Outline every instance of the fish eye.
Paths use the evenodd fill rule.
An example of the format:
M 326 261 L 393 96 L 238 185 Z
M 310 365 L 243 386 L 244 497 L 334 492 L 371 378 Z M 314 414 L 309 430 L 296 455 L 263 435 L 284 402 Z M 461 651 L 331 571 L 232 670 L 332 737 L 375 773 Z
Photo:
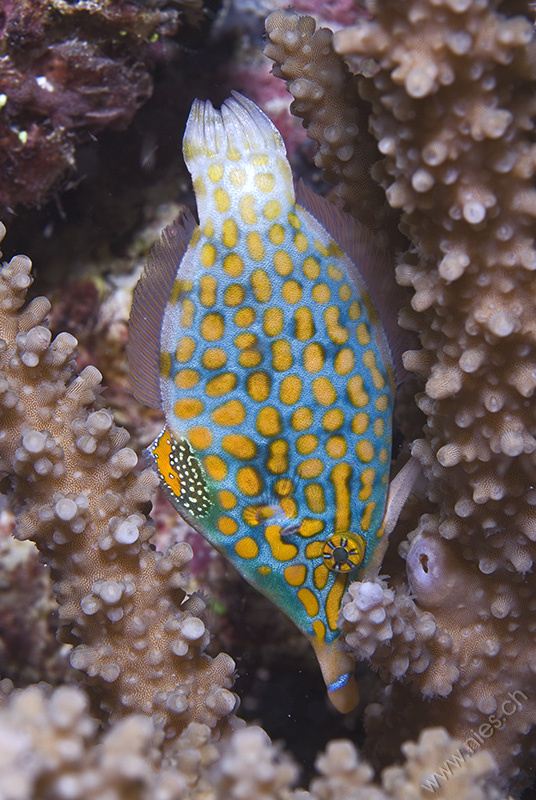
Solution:
M 366 547 L 366 540 L 358 534 L 345 531 L 335 533 L 325 541 L 323 549 L 323 559 L 325 564 L 331 571 L 340 572 L 349 572 L 358 568 L 364 559 Z

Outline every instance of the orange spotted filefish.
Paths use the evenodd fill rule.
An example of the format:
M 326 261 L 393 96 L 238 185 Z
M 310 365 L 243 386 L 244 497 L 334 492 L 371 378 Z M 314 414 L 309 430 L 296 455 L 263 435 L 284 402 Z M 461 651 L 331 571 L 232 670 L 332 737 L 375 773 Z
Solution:
M 348 580 L 362 578 L 371 569 L 382 538 L 389 474 L 394 385 L 402 369 L 394 306 L 382 283 L 391 279 L 390 261 L 365 228 L 300 184 L 296 194 L 282 137 L 266 115 L 251 101 L 235 92 L 217 111 L 210 102 L 194 101 L 182 143 L 185 161 L 192 176 L 200 224 L 187 212 L 163 232 L 136 289 L 130 323 L 129 362 L 135 396 L 147 405 L 164 410 L 167 426 L 150 447 L 164 490 L 183 518 L 217 548 L 252 585 L 278 605 L 309 639 L 315 649 L 332 702 L 341 711 L 351 710 L 359 701 L 352 660 L 336 646 L 338 613 Z

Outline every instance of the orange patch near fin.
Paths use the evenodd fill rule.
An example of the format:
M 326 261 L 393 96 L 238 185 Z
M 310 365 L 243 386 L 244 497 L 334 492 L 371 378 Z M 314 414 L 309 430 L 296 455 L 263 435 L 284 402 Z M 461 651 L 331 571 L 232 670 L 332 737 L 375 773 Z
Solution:
M 163 480 L 168 488 L 178 500 L 181 496 L 181 481 L 177 471 L 172 465 L 173 444 L 171 434 L 166 428 L 155 441 L 150 449 Z

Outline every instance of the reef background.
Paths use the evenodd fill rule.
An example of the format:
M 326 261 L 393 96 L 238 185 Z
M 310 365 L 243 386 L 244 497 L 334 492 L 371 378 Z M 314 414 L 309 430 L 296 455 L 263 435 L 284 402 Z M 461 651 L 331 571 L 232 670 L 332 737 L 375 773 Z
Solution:
M 265 24 L 269 39 L 263 43 L 264 17 L 280 3 L 128 3 L 4 1 L 0 6 L 3 60 L 0 69 L 1 217 L 7 225 L 4 253 L 28 253 L 35 263 L 29 310 L 19 310 L 29 284 L 27 259 L 14 258 L 1 278 L 1 463 L 5 496 L 1 514 L 0 673 L 2 680 L 0 794 L 9 798 L 87 797 L 136 798 L 393 798 L 430 796 L 423 784 L 491 716 L 507 692 L 523 692 L 528 702 L 435 789 L 438 797 L 496 798 L 530 784 L 535 706 L 533 627 L 534 421 L 533 173 L 534 49 L 529 5 L 461 1 L 370 4 L 367 11 L 350 2 L 322 3 L 298 3 L 294 8 L 339 32 L 316 31 L 314 19 L 275 11 Z M 399 462 L 411 451 L 423 464 L 425 480 L 396 531 L 380 578 L 351 588 L 340 617 L 346 648 L 359 659 L 367 743 L 360 710 L 343 718 L 329 708 L 313 655 L 294 628 L 186 527 L 158 493 L 148 520 L 155 477 L 136 466 L 137 454 L 160 432 L 161 418 L 135 402 L 128 388 L 125 348 L 131 295 L 147 254 L 162 228 L 194 201 L 179 149 L 186 117 L 195 96 L 220 104 L 235 88 L 261 105 L 285 136 L 295 174 L 369 224 L 392 253 L 399 283 L 412 288 L 402 322 L 420 334 L 422 349 L 406 355 L 406 367 L 415 373 L 398 399 Z M 310 139 L 289 111 L 285 80 Z M 9 538 L 14 529 L 18 539 L 34 540 L 52 573 L 58 609 L 48 573 L 31 542 Z M 275 747 L 258 727 L 241 725 L 234 712 L 286 743 Z M 84 503 L 83 490 L 96 484 L 93 504 Z M 166 556 L 156 556 L 148 544 L 150 538 Z M 52 340 L 41 324 L 48 313 Z M 364 744 L 367 760 L 354 748 Z

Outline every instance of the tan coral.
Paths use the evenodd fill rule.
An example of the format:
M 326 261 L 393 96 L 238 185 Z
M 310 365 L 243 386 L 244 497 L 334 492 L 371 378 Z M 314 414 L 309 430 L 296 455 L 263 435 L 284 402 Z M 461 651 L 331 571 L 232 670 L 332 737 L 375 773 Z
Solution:
M 216 741 L 209 726 L 191 722 L 176 740 L 167 757 L 162 758 L 162 732 L 152 718 L 139 714 L 129 714 L 103 732 L 90 713 L 88 699 L 80 687 L 61 687 L 54 690 L 42 685 L 12 692 L 0 705 L 0 796 L 5 800 L 184 800 L 236 800 L 251 798 L 261 800 L 403 800 L 429 797 L 433 787 L 434 796 L 448 800 L 462 797 L 466 800 L 499 800 L 500 796 L 491 783 L 495 770 L 493 758 L 486 752 L 470 754 L 457 765 L 453 760 L 464 746 L 441 728 L 427 730 L 417 741 L 404 744 L 402 764 L 383 770 L 380 783 L 375 781 L 373 769 L 348 740 L 331 741 L 315 762 L 319 775 L 312 780 L 309 791 L 294 788 L 298 772 L 297 766 L 258 726 L 244 727 Z
M 30 260 L 17 255 L 0 271 L 0 429 L 0 463 L 2 471 L 11 478 L 13 495 L 18 507 L 16 536 L 33 539 L 52 571 L 64 639 L 74 644 L 70 662 L 98 686 L 101 709 L 115 719 L 130 711 L 148 713 L 173 738 L 193 719 L 213 727 L 225 725 L 237 702 L 231 691 L 235 663 L 224 653 L 212 659 L 204 653 L 209 638 L 202 620 L 191 612 L 185 590 L 187 576 L 184 570 L 193 553 L 186 543 L 175 544 L 164 556 L 148 545 L 154 528 L 147 515 L 157 479 L 152 471 L 136 472 L 137 456 L 128 445 L 128 433 L 115 425 L 110 411 L 92 408 L 100 390 L 100 372 L 88 366 L 77 376 L 73 355 L 77 340 L 62 332 L 51 341 L 50 331 L 42 324 L 49 307 L 48 301 L 38 297 L 23 309 L 26 291 L 31 282 Z
M 345 208 L 385 239 L 387 224 L 393 229 L 393 217 L 377 184 L 371 178 L 370 171 L 379 154 L 374 140 L 367 131 L 367 106 L 359 98 L 357 90 L 360 76 L 352 76 L 333 48 L 333 32 L 327 28 L 316 29 L 315 21 L 311 18 L 276 10 L 266 18 L 266 31 L 269 38 L 264 53 L 275 62 L 273 73 L 287 81 L 288 90 L 295 98 L 291 105 L 292 112 L 303 120 L 308 136 L 319 145 L 314 162 L 323 172 L 326 180 L 336 185 L 336 194 Z
M 391 205 L 404 209 L 404 221 L 416 245 L 418 258 L 408 259 L 398 268 L 399 281 L 416 289 L 411 305 L 417 313 L 424 353 L 408 357 L 408 365 L 426 377 L 426 395 L 419 404 L 428 416 L 428 437 L 416 451 L 426 463 L 426 447 L 432 447 L 430 467 L 436 491 L 449 500 L 444 503 L 439 529 L 446 538 L 461 536 L 486 574 L 501 566 L 525 573 L 530 569 L 536 553 L 531 537 L 536 515 L 529 490 L 534 464 L 536 421 L 527 401 L 536 388 L 535 332 L 532 288 L 536 257 L 531 244 L 534 211 L 532 181 L 536 151 L 526 135 L 536 105 L 524 89 L 535 76 L 531 23 L 521 16 L 506 19 L 484 3 L 469 4 L 415 2 L 408 16 L 393 3 L 380 4 L 375 22 L 337 33 L 336 45 L 341 52 L 376 58 L 378 68 L 373 80 L 361 84 L 362 93 L 373 103 L 372 127 L 383 155 L 384 186 Z M 497 538 L 496 530 L 512 532 Z M 519 88 L 512 97 L 512 83 Z

